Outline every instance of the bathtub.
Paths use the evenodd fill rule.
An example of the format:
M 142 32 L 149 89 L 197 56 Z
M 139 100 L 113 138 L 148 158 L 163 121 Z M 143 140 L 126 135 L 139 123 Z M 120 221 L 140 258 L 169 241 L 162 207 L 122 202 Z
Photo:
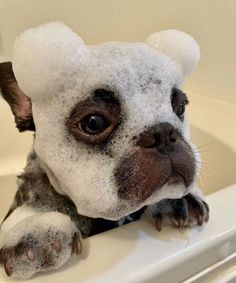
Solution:
M 157 232 L 151 219 L 146 214 L 138 221 L 89 238 L 83 241 L 83 252 L 81 257 L 73 258 L 64 266 L 55 272 L 49 272 L 35 276 L 26 282 L 46 282 L 115 283 L 159 282 L 163 283 L 192 282 L 235 282 L 236 278 L 236 147 L 236 106 L 198 95 L 190 95 L 189 117 L 191 128 L 192 139 L 199 147 L 203 162 L 199 183 L 205 194 L 211 210 L 209 222 L 204 226 L 184 230 L 166 227 L 161 232 Z M 13 119 L 5 103 L 0 99 L 0 121 L 6 121 L 0 124 L 1 139 L 0 144 L 0 188 L 1 192 L 0 205 L 0 219 L 4 217 L 10 205 L 16 190 L 15 176 L 21 172 L 25 162 L 26 153 L 30 148 L 32 141 L 32 133 L 18 134 L 14 128 Z M 0 282 L 15 282 L 8 278 L 1 268 L 0 273 Z

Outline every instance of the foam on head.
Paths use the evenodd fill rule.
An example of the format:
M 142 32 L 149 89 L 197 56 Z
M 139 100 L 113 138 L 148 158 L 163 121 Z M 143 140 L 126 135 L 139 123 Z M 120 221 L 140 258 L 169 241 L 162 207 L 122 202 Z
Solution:
M 154 48 L 164 53 L 179 65 L 182 71 L 183 77 L 190 75 L 196 67 L 199 61 L 200 57 L 200 51 L 199 46 L 195 39 L 188 34 L 184 32 L 178 30 L 170 29 L 171 30 L 166 30 L 151 34 L 145 41 L 145 43 Z
M 168 122 L 181 131 L 187 140 L 188 136 L 187 122 L 181 123 L 177 116 L 173 113 L 170 99 L 172 88 L 178 86 L 190 69 L 185 67 L 184 54 L 174 57 L 170 55 L 173 47 L 168 49 L 167 41 L 165 41 L 165 48 L 156 50 L 144 43 L 107 43 L 91 47 L 86 46 L 80 38 L 68 28 L 59 23 L 51 23 L 27 31 L 17 39 L 14 49 L 13 66 L 19 85 L 25 93 L 32 98 L 33 115 L 36 128 L 35 150 L 50 174 L 50 179 L 55 184 L 59 184 L 62 191 L 71 197 L 77 207 L 79 213 L 93 217 L 102 217 L 112 219 L 117 219 L 138 209 L 125 201 L 121 202 L 118 198 L 116 186 L 114 182 L 113 171 L 124 152 L 129 152 L 131 148 L 130 141 L 134 135 L 140 133 L 147 127 L 159 122 Z M 90 97 L 95 88 L 111 88 L 120 101 L 123 118 L 122 123 L 116 133 L 116 137 L 110 144 L 111 158 L 77 141 L 68 134 L 65 122 L 70 112 L 77 103 Z M 178 54 L 183 53 L 183 49 L 177 47 Z M 182 58 L 177 63 L 176 58 Z M 159 200 L 157 195 L 154 201 Z M 184 191 L 184 186 L 180 191 Z
M 62 88 L 66 86 L 60 82 L 63 77 L 63 82 L 70 86 L 71 82 L 70 78 L 75 75 L 79 76 L 84 73 L 84 67 L 89 65 L 91 62 L 89 49 L 80 37 L 64 24 L 60 22 L 53 22 L 33 28 L 27 30 L 18 37 L 15 42 L 13 52 L 13 66 L 16 77 L 20 86 L 33 100 L 42 97 L 49 96 L 48 92 L 55 92 L 55 86 L 56 88 L 59 84 Z M 182 72 L 182 79 L 190 74 L 197 65 L 200 58 L 200 51 L 197 43 L 189 34 L 176 30 L 167 30 L 152 34 L 145 40 L 145 44 L 150 46 L 165 54 L 176 63 Z M 115 48 L 117 43 L 114 43 L 113 54 L 115 56 L 117 51 L 121 51 Z M 141 50 L 139 55 L 142 56 Z M 102 47 L 106 48 L 106 44 Z
M 48 98 L 48 96 L 55 92 L 55 91 L 61 83 L 62 77 L 64 83 L 69 84 L 71 76 L 75 73 L 79 74 L 83 65 L 89 56 L 89 51 L 81 38 L 70 29 L 62 23 L 58 22 L 54 22 L 52 23 L 46 24 L 33 28 L 27 30 L 18 37 L 15 42 L 13 52 L 13 69 L 18 81 L 19 85 L 24 91 L 33 101 L 37 99 Z

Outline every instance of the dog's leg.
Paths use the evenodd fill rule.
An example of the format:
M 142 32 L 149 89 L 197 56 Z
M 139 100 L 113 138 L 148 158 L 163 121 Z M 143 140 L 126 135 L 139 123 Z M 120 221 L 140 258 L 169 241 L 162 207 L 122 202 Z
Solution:
M 134 213 L 126 218 L 115 221 L 91 218 L 77 214 L 77 209 L 73 202 L 66 196 L 57 193 L 51 185 L 47 176 L 40 166 L 36 154 L 32 152 L 28 159 L 28 164 L 24 173 L 19 178 L 19 188 L 15 196 L 15 200 L 8 213 L 1 227 L 0 234 L 0 262 L 4 267 L 7 274 L 18 278 L 29 278 L 36 272 L 49 270 L 58 268 L 70 258 L 71 254 L 79 254 L 81 251 L 81 244 L 80 239 L 114 228 L 139 218 L 143 211 Z
M 51 186 L 44 172 L 37 166 L 37 159 L 35 155 L 31 154 L 25 173 L 20 176 L 20 185 L 16 195 L 15 200 L 7 216 L 1 226 L 0 235 L 0 262 L 4 267 L 7 275 L 19 278 L 27 278 L 39 271 L 44 271 L 58 268 L 68 260 L 72 254 L 80 254 L 81 250 L 81 244 L 80 239 L 82 235 L 74 221 L 72 221 L 73 215 L 73 203 L 68 199 L 56 193 Z
M 201 226 L 205 222 L 209 221 L 209 207 L 207 203 L 203 200 L 203 196 L 201 192 L 198 188 L 193 188 L 191 192 L 180 199 L 165 199 L 154 205 L 148 206 L 148 211 L 152 216 L 155 220 L 157 230 L 160 231 L 164 223 L 172 224 L 177 227 L 182 227 L 180 228 L 188 227 L 192 225 L 196 225 Z
M 1 228 L 0 240 L 1 244 L 0 256 L 0 260 L 3 265 L 8 276 L 11 276 L 19 278 L 28 278 L 37 272 L 49 270 L 58 268 L 68 260 L 72 254 L 78 254 L 81 252 L 80 233 L 75 225 L 67 215 L 57 212 L 39 212 L 32 208 L 26 206 L 22 206 L 14 210 L 14 211 L 3 224 Z

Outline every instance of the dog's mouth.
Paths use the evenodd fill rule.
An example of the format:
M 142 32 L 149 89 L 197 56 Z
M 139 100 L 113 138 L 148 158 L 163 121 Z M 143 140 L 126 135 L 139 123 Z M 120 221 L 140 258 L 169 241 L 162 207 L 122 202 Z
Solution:
M 173 169 L 171 173 L 171 174 L 168 178 L 166 183 L 169 185 L 176 185 L 180 183 L 184 183 L 184 184 L 187 188 L 188 180 L 186 180 L 185 176 L 181 175 L 182 174 L 175 172 Z
M 153 194 L 163 187 L 165 185 L 174 187 L 179 184 L 182 184 L 186 189 L 190 186 L 194 179 L 196 170 L 195 165 L 196 162 L 192 151 L 189 145 L 184 144 L 176 153 L 163 155 L 159 154 L 153 150 L 138 150 L 131 154 L 127 154 L 121 161 L 114 174 L 118 191 L 119 198 L 138 203 L 143 202 Z

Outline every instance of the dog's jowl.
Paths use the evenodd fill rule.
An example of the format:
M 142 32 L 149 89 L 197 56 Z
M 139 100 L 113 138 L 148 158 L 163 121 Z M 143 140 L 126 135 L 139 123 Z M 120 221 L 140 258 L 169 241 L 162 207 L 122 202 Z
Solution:
M 185 109 L 188 103 L 188 98 L 182 89 L 184 81 L 197 65 L 200 55 L 198 46 L 194 39 L 185 33 L 174 30 L 165 31 L 149 36 L 145 43 L 106 43 L 95 46 L 86 46 L 82 39 L 65 25 L 57 22 L 44 25 L 27 30 L 15 40 L 12 62 L 0 63 L 0 86 L 3 98 L 9 103 L 19 131 L 34 131 L 34 142 L 32 150 L 29 154 L 26 167 L 18 179 L 19 187 L 12 205 L 1 226 L 0 235 L 0 262 L 4 267 L 7 275 L 19 278 L 28 278 L 37 272 L 55 269 L 61 266 L 73 255 L 80 255 L 82 248 L 81 239 L 138 219 L 145 210 L 149 210 L 159 231 L 166 221 L 180 227 L 195 225 L 201 225 L 208 220 L 209 208 L 196 184 L 199 169 L 200 159 L 197 149 L 190 141 L 188 125 Z

